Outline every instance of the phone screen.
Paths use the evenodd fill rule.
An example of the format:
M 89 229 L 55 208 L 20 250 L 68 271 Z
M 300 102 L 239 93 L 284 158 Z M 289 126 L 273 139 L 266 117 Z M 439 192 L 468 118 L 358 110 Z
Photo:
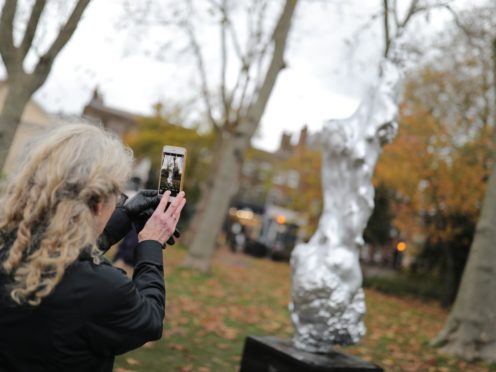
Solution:
M 183 176 L 184 154 L 175 153 L 169 152 L 163 152 L 161 168 L 159 189 L 159 193 L 162 194 L 168 190 L 171 192 L 171 196 L 174 197 L 181 191 L 182 178 Z

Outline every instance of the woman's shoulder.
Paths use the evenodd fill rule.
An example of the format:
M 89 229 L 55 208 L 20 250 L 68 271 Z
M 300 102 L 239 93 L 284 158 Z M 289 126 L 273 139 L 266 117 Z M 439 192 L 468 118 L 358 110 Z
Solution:
M 115 296 L 123 287 L 127 287 L 132 281 L 126 276 L 125 272 L 112 266 L 108 260 L 104 259 L 102 262 L 97 264 L 90 260 L 79 260 L 73 263 L 67 270 L 62 281 L 74 291 L 80 293 L 86 297 L 90 296 L 96 299 L 107 296 Z
M 67 277 L 72 280 L 76 280 L 82 284 L 85 284 L 89 286 L 94 286 L 98 289 L 104 290 L 110 285 L 114 286 L 117 285 L 121 285 L 130 282 L 130 280 L 126 275 L 126 273 L 122 270 L 113 266 L 106 258 L 103 258 L 100 263 L 95 263 L 91 260 L 79 260 L 77 261 L 67 269 Z
M 83 312 L 91 314 L 103 313 L 121 305 L 124 298 L 129 296 L 130 291 L 134 291 L 134 285 L 124 272 L 119 269 L 114 267 L 107 261 L 96 264 L 89 260 L 79 260 L 69 267 L 61 283 L 61 294 L 68 291 L 72 291 L 72 294 L 77 296 L 81 305 Z

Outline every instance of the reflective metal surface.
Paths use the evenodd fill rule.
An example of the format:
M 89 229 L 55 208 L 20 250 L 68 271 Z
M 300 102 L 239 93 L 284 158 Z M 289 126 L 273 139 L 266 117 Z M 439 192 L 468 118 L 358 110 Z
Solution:
M 292 320 L 295 330 L 293 341 L 297 348 L 312 352 L 328 352 L 334 344 L 356 344 L 365 333 L 365 327 L 362 319 L 365 312 L 364 294 L 362 288 L 362 275 L 359 263 L 359 251 L 363 243 L 363 232 L 374 206 L 374 191 L 371 179 L 378 157 L 384 144 L 389 142 L 396 136 L 397 99 L 402 77 L 401 69 L 389 60 L 383 60 L 381 67 L 381 73 L 377 83 L 370 88 L 365 98 L 351 117 L 343 120 L 331 120 L 325 123 L 322 138 L 322 178 L 324 207 L 317 231 L 307 244 L 298 244 L 291 256 L 292 274 L 292 302 L 290 306 Z

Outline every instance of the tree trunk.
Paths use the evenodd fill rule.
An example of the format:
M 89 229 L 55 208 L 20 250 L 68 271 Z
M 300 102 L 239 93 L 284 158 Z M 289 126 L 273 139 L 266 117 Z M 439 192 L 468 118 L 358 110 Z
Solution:
M 447 354 L 457 355 L 470 360 L 479 358 L 489 361 L 496 361 L 496 316 L 494 312 L 496 305 L 496 252 L 494 245 L 496 238 L 496 164 L 494 164 L 488 183 L 480 217 L 477 226 L 469 255 L 462 278 L 460 287 L 453 307 L 447 321 L 439 335 L 432 341 L 432 345 L 441 347 L 441 351 Z M 493 39 L 492 45 L 494 70 L 493 77 L 494 90 L 496 91 L 496 39 Z M 496 145 L 496 131 L 493 131 L 492 143 Z
M 0 169 L 3 169 L 12 143 L 21 120 L 24 109 L 33 91 L 28 87 L 24 87 L 20 84 L 15 86 L 9 83 L 8 86 L 7 91 L 2 110 L 0 114 Z
M 206 190 L 207 194 L 200 202 L 202 206 L 197 218 L 193 219 L 197 226 L 194 226 L 195 232 L 189 249 L 189 253 L 184 263 L 185 266 L 204 271 L 208 271 L 211 258 L 215 250 L 217 236 L 222 227 L 231 198 L 237 190 L 239 186 L 239 179 L 242 160 L 242 155 L 245 151 L 250 139 L 242 138 L 227 138 L 220 146 L 216 157 L 218 161 L 212 165 L 211 181 L 209 184 L 210 189 Z
M 457 355 L 469 360 L 479 358 L 491 361 L 496 361 L 496 317 L 494 311 L 496 307 L 496 251 L 494 244 L 496 237 L 496 165 L 491 174 L 487 187 L 486 193 L 471 249 L 456 300 L 448 319 L 442 331 L 431 343 L 435 346 L 441 346 L 441 352 L 453 355 Z
M 17 1 L 4 1 L 0 14 L 0 56 L 6 69 L 8 77 L 8 91 L 0 117 L 0 169 L 4 169 L 9 150 L 20 122 L 24 109 L 32 94 L 44 84 L 51 70 L 54 60 L 72 36 L 75 31 L 83 13 L 91 0 L 78 0 L 67 20 L 60 29 L 55 39 L 44 54 L 40 55 L 37 63 L 31 73 L 25 73 L 24 68 L 24 62 L 29 50 L 33 47 L 32 43 L 42 14 L 46 4 L 45 0 L 37 0 L 33 5 L 20 45 L 16 46 L 14 42 L 14 18 L 16 13 Z
M 231 198 L 238 189 L 242 163 L 245 153 L 262 117 L 279 73 L 285 67 L 284 54 L 292 19 L 298 0 L 287 0 L 274 30 L 273 37 L 274 46 L 272 56 L 263 80 L 256 94 L 247 108 L 245 117 L 239 118 L 238 124 L 232 133 L 227 133 L 226 129 L 218 135 L 225 135 L 220 141 L 220 146 L 213 164 L 208 193 L 200 202 L 199 216 L 193 218 L 195 233 L 189 249 L 189 254 L 183 265 L 203 271 L 208 270 L 216 245 L 217 236 L 221 229 Z
M 217 173 L 213 170 L 217 168 L 214 166 L 219 164 L 223 154 L 219 153 L 222 147 L 223 137 L 222 133 L 217 133 L 214 144 L 212 148 L 218 150 L 213 153 L 212 161 L 209 165 L 210 171 L 205 182 L 201 184 L 200 197 L 195 206 L 195 209 L 192 217 L 188 224 L 187 228 L 181 239 L 182 244 L 189 247 L 192 243 L 202 216 L 209 198 L 210 192 L 212 190 L 215 179 L 215 173 Z

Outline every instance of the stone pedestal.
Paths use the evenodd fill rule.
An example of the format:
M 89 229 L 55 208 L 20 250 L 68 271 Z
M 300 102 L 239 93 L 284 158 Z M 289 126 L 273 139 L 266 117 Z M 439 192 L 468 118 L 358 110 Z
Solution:
M 242 358 L 240 372 L 339 372 L 356 372 L 360 371 L 373 372 L 383 372 L 382 368 L 374 364 L 365 361 L 336 349 L 326 354 L 315 354 L 295 349 L 290 339 L 281 339 L 273 337 L 254 337 L 250 336 L 246 338 Z

